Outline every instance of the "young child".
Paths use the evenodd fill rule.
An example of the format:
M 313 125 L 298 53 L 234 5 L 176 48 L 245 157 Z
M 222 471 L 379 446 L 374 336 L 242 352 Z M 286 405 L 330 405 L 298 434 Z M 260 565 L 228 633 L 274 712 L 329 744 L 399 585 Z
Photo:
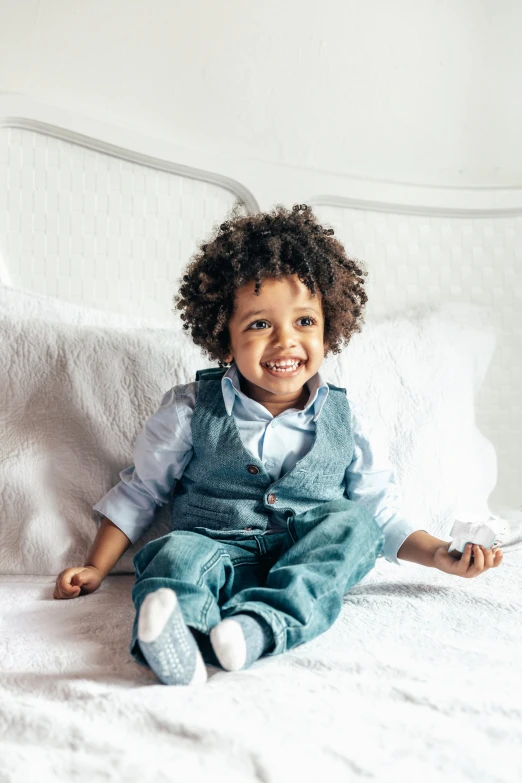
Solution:
M 134 465 L 121 472 L 119 481 L 94 508 L 104 516 L 85 566 L 65 569 L 56 579 L 55 598 L 69 598 L 96 590 L 127 547 L 136 541 L 152 522 L 155 509 L 172 499 L 172 532 L 145 545 L 134 558 L 136 581 L 132 594 L 136 612 L 130 651 L 137 661 L 150 666 L 163 684 L 189 684 L 206 680 L 205 659 L 231 671 L 247 667 L 261 656 L 279 654 L 318 636 L 332 625 L 341 610 L 343 596 L 372 569 L 380 555 L 397 564 L 401 558 L 469 578 L 501 563 L 502 553 L 476 547 L 456 556 L 449 554 L 449 543 L 427 534 L 402 516 L 392 469 L 382 443 L 370 441 L 344 390 L 324 381 L 319 371 L 325 355 L 338 352 L 361 327 L 366 296 L 361 265 L 350 259 L 331 229 L 323 228 L 306 204 L 252 216 L 235 215 L 203 243 L 186 270 L 176 301 L 186 330 L 219 366 L 198 372 L 196 381 L 170 389 L 137 438 Z

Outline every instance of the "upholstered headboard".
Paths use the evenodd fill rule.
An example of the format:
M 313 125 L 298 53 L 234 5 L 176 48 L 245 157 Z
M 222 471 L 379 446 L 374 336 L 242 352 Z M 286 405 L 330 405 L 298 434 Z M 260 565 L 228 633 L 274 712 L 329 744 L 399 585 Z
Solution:
M 477 403 L 478 422 L 485 435 L 496 445 L 499 461 L 499 484 L 492 500 L 512 508 L 522 506 L 521 476 L 522 456 L 522 189 L 444 188 L 364 180 L 274 166 L 190 150 L 52 108 L 9 97 L 0 101 L 0 281 L 86 306 L 172 322 L 172 298 L 183 268 L 201 239 L 238 204 L 249 213 L 280 203 L 306 202 L 314 206 L 319 217 L 333 227 L 350 254 L 364 261 L 368 269 L 368 317 L 380 317 L 427 303 L 465 301 L 488 306 L 498 331 L 497 351 Z

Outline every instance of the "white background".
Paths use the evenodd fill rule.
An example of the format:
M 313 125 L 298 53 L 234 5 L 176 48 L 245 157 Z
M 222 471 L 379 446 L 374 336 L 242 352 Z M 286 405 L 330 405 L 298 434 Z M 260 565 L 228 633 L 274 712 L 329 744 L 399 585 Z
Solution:
M 426 184 L 520 186 L 522 179 L 522 47 L 522 3 L 514 0 L 296 0 L 146 0 L 0 0 L 0 92 L 18 93 L 187 146 L 293 166 Z

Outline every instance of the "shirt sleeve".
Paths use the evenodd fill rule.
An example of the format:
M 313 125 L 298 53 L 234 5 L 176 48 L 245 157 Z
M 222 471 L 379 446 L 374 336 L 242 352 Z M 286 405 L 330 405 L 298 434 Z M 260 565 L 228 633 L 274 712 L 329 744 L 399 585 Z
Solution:
M 408 536 L 419 528 L 405 517 L 401 509 L 401 501 L 392 466 L 389 459 L 387 439 L 383 431 L 374 424 L 370 424 L 355 410 L 351 401 L 352 429 L 354 440 L 354 453 L 352 461 L 345 472 L 345 489 L 349 499 L 364 504 L 382 529 L 385 537 L 383 556 L 389 561 L 401 566 L 396 554 Z
M 197 383 L 192 383 L 175 387 L 165 394 L 159 408 L 147 421 L 137 437 L 134 448 L 134 464 L 120 473 L 120 481 L 92 508 L 108 518 L 125 533 L 132 543 L 138 540 L 148 527 L 152 524 L 157 507 L 165 505 L 168 501 L 177 481 L 182 475 L 193 453 L 191 421 L 196 399 Z

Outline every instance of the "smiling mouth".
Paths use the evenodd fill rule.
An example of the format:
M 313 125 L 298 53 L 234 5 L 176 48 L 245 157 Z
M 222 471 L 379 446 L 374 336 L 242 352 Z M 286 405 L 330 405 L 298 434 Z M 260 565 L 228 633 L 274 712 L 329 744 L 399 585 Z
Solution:
M 264 363 L 263 365 L 270 373 L 280 375 L 290 375 L 296 371 L 305 363 L 304 360 L 296 360 L 289 363 L 287 362 L 273 364 L 269 363 Z

